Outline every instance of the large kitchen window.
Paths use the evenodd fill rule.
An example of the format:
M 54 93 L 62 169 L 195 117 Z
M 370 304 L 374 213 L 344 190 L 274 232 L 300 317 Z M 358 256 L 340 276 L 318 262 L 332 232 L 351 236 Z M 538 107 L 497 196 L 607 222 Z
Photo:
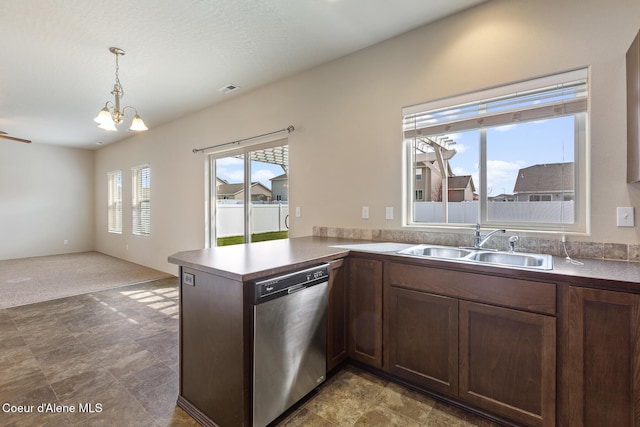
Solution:
M 209 246 L 223 246 L 244 243 L 288 238 L 289 208 L 288 200 L 289 174 L 288 146 L 286 140 L 278 140 L 272 142 L 209 154 L 210 167 L 209 200 L 208 206 L 209 214 Z
M 150 193 L 151 189 L 150 172 L 150 166 L 146 164 L 138 166 L 132 168 L 132 234 L 140 236 L 149 236 L 151 229 L 151 216 Z
M 405 189 L 406 207 L 405 224 L 411 226 L 456 226 L 480 223 L 488 226 L 550 231 L 587 231 L 588 184 L 587 113 L 588 100 L 587 69 L 582 69 L 409 107 L 403 109 L 403 126 L 406 167 Z
M 122 172 L 117 170 L 113 171 L 107 173 L 108 192 L 107 194 L 108 200 L 108 232 L 122 234 Z

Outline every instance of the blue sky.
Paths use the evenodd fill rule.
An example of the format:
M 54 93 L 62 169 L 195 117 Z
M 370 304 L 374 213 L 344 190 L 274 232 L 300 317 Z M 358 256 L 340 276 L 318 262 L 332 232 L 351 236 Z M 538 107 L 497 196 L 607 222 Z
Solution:
M 223 179 L 231 183 L 242 183 L 244 180 L 244 160 L 233 157 L 227 157 L 216 160 L 216 174 L 218 178 Z M 267 163 L 251 161 L 251 178 L 252 182 L 259 182 L 266 187 L 271 189 L 271 183 L 270 179 L 285 173 L 281 166 Z
M 537 164 L 569 162 L 574 161 L 574 118 L 570 116 L 546 120 L 521 123 L 487 129 L 487 162 L 488 166 L 487 191 L 489 196 L 495 196 L 503 193 L 512 194 L 519 169 Z M 472 175 L 477 190 L 479 190 L 478 162 L 479 156 L 478 131 L 469 131 L 448 136 L 457 143 L 451 147 L 456 149 L 457 153 L 450 161 L 450 165 L 455 175 Z

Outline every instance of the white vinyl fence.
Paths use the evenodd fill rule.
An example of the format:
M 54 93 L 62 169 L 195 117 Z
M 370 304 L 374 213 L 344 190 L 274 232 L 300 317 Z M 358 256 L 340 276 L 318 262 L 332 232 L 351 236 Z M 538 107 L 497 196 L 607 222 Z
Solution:
M 574 224 L 574 201 L 559 202 L 553 201 L 550 202 L 488 202 L 488 219 L 492 221 L 509 222 L 533 222 Z M 479 202 L 457 202 L 448 204 L 449 223 L 461 223 L 472 224 L 478 222 Z M 444 222 L 442 202 L 414 202 L 414 222 L 431 222 L 440 223 Z
M 259 233 L 285 231 L 288 229 L 285 222 L 289 213 L 289 209 L 288 204 L 268 204 L 252 203 L 252 233 Z M 217 238 L 244 235 L 244 205 L 240 203 L 217 202 L 216 234 Z

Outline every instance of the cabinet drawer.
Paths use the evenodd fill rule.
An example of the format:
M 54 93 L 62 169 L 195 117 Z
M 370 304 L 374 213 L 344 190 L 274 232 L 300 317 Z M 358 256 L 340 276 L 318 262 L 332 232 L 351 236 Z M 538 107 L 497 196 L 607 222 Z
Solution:
M 546 314 L 555 315 L 556 311 L 556 284 L 519 279 L 441 269 L 391 262 L 387 262 L 384 271 L 384 280 L 386 285 L 421 291 L 458 298 L 466 300 L 486 303 Z

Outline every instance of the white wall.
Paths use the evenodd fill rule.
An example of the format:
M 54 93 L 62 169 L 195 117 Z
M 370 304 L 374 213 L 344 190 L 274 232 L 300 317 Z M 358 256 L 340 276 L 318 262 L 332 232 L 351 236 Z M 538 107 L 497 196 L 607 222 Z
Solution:
M 204 166 L 202 156 L 193 155 L 190 148 L 182 145 L 182 132 L 180 126 L 168 126 L 133 137 L 128 140 L 102 149 L 97 152 L 95 169 L 96 179 L 95 197 L 96 215 L 96 250 L 117 257 L 172 273 L 176 272 L 166 261 L 168 255 L 180 250 L 204 247 Z M 149 162 L 151 170 L 151 237 L 132 236 L 132 220 L 131 167 Z M 123 174 L 123 234 L 107 233 L 107 172 L 120 169 Z M 188 119 L 180 121 L 187 127 L 191 126 Z
M 34 143 L 28 144 L 0 139 L 0 259 L 9 259 L 86 251 L 94 249 L 94 172 L 93 163 L 94 155 L 93 151 L 47 146 Z
M 289 137 L 290 161 L 290 206 L 301 206 L 302 218 L 291 218 L 291 236 L 309 235 L 314 225 L 365 228 L 401 229 L 402 193 L 401 107 L 584 66 L 590 66 L 591 234 L 576 239 L 622 243 L 638 242 L 638 229 L 620 229 L 615 226 L 615 206 L 640 206 L 640 185 L 626 185 L 625 53 L 640 26 L 640 1 L 620 0 L 605 3 L 600 0 L 539 0 L 535 1 L 493 0 L 472 9 L 343 58 L 245 94 L 237 94 L 228 101 L 163 126 L 151 122 L 152 130 L 126 141 L 102 148 L 96 154 L 96 250 L 169 271 L 176 270 L 166 263 L 166 257 L 175 251 L 200 248 L 204 246 L 204 156 L 191 154 L 192 148 L 240 139 L 293 125 L 297 128 Z M 106 171 L 145 162 L 152 163 L 152 237 L 136 240 L 127 232 L 120 237 L 106 234 Z M 393 206 L 397 217 L 390 222 L 384 219 L 385 206 Z M 370 206 L 370 220 L 360 220 L 361 206 Z

